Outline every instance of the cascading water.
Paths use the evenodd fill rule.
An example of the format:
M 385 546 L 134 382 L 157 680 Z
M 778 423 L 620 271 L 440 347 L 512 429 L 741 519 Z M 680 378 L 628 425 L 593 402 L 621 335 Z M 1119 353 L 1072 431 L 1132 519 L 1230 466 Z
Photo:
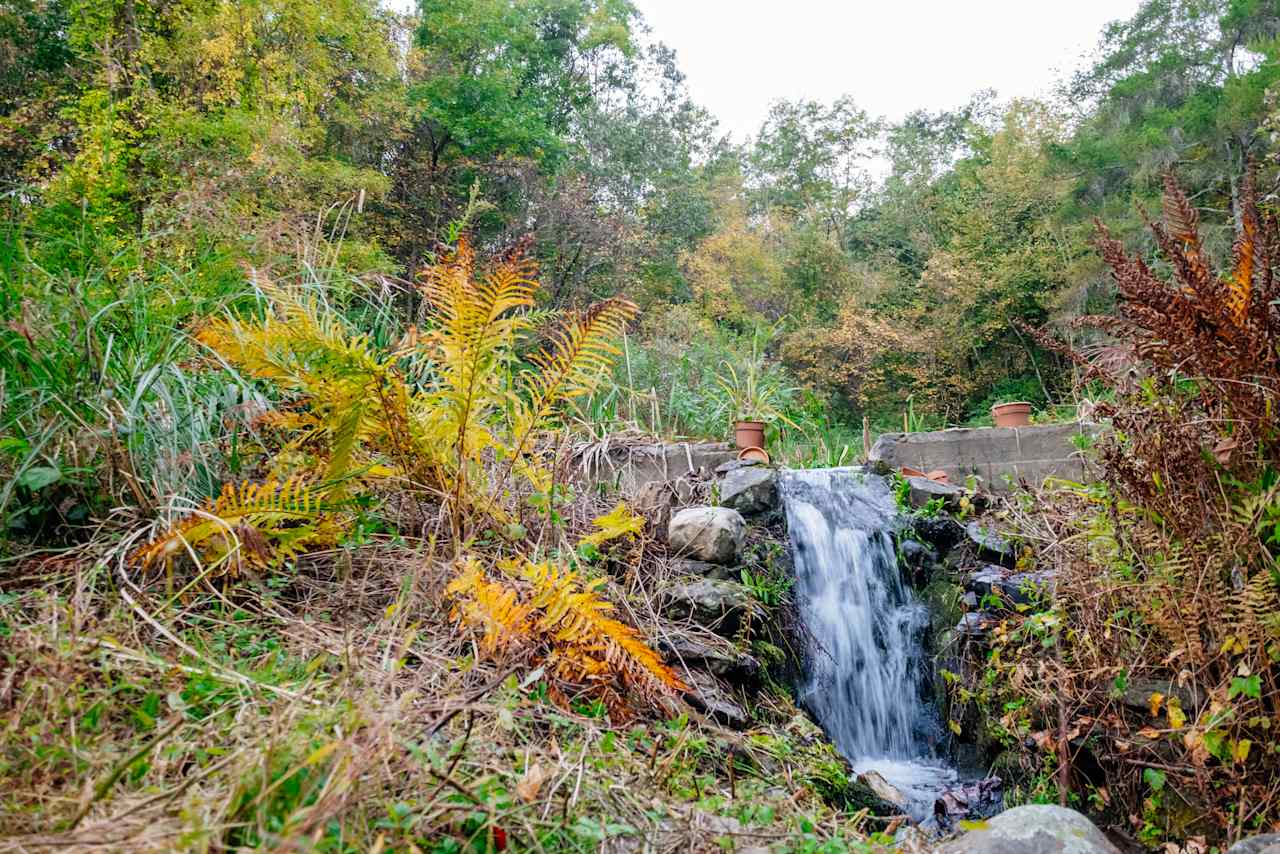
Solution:
M 795 587 L 800 616 L 811 636 L 813 645 L 801 698 L 857 773 L 876 771 L 906 797 L 908 810 L 918 821 L 931 815 L 935 799 L 956 781 L 956 772 L 933 757 L 939 730 L 925 691 L 927 677 L 922 640 L 930 616 L 900 577 L 890 530 L 897 509 L 885 480 L 854 469 L 786 470 L 781 481 L 795 566 Z

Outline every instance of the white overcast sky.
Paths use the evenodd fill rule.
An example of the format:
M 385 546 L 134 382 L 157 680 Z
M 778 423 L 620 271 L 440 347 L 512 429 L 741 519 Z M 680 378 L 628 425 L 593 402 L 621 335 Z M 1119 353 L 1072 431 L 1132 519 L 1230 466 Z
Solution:
M 694 100 L 711 111 L 739 142 L 755 133 L 773 100 L 805 98 L 829 101 L 848 93 L 869 114 L 897 119 L 916 109 L 940 110 L 963 105 L 976 90 L 994 88 L 1001 99 L 1049 94 L 1053 84 L 1081 64 L 1083 56 L 1095 47 L 1107 22 L 1132 17 L 1140 0 L 851 0 L 633 0 L 653 29 L 653 37 L 675 48 Z

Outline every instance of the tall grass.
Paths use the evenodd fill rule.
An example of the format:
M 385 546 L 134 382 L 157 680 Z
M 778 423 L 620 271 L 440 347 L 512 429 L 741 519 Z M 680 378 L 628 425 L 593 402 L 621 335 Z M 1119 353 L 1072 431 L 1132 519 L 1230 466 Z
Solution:
M 0 541 L 77 539 L 93 522 L 122 507 L 150 514 L 175 500 L 198 502 L 217 493 L 223 481 L 238 474 L 245 446 L 254 443 L 253 417 L 269 404 L 263 393 L 231 371 L 194 369 L 203 355 L 188 334 L 200 319 L 229 309 L 250 309 L 262 300 L 248 272 L 230 252 L 212 251 L 179 264 L 164 257 L 155 240 L 140 236 L 107 255 L 91 233 L 42 234 L 20 224 L 16 215 L 0 228 L 0 488 Z M 284 278 L 339 302 L 376 336 L 388 339 L 401 333 L 405 323 L 393 312 L 391 286 L 372 292 L 341 270 L 327 236 L 318 234 L 285 269 Z

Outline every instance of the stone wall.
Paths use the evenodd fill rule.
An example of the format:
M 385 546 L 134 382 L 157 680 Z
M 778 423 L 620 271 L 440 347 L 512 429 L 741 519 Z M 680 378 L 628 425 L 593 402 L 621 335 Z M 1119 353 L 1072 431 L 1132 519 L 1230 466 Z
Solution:
M 1082 482 L 1090 478 L 1080 447 L 1080 435 L 1095 436 L 1105 428 L 1096 424 L 1067 423 L 1016 428 L 959 428 L 930 432 L 883 434 L 871 450 L 870 461 L 883 461 L 895 470 L 905 466 L 925 472 L 944 470 L 953 484 L 964 484 L 971 475 L 980 478 L 980 484 L 990 491 L 1005 491 L 1021 481 L 1038 488 L 1046 478 L 1053 477 Z

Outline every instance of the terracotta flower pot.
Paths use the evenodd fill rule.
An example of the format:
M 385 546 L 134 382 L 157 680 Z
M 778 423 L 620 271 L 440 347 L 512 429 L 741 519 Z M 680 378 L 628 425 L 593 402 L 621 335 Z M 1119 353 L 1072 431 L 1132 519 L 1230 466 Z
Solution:
M 1018 427 L 1029 426 L 1032 407 L 1029 402 L 1010 402 L 994 405 L 991 410 L 996 427 Z
M 739 449 L 764 447 L 764 422 L 756 421 L 736 421 L 735 426 L 735 444 Z

